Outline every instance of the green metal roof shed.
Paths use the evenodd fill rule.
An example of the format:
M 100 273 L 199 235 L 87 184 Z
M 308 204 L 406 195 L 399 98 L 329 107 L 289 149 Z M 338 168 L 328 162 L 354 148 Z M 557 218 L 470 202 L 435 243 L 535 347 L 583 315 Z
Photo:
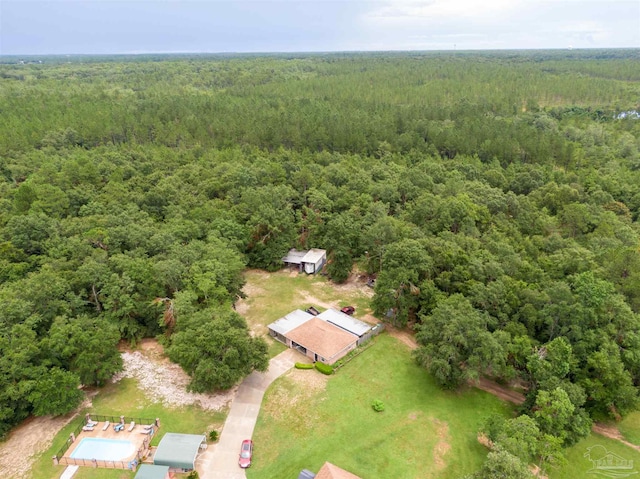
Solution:
M 150 465 L 146 464 L 142 464 L 139 469 L 134 479 L 167 479 L 169 476 L 169 466 Z
M 201 444 L 206 444 L 206 437 L 201 435 L 170 433 L 166 433 L 160 442 L 154 456 L 154 464 L 168 466 L 172 468 L 177 468 L 190 470 L 195 468 L 195 463 L 196 457 L 200 449 Z

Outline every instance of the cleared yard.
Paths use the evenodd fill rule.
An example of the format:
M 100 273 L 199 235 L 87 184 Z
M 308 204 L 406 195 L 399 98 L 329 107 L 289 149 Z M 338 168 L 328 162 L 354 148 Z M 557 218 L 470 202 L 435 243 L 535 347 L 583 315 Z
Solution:
M 205 433 L 214 428 L 220 429 L 227 413 L 205 410 L 196 406 L 168 407 L 149 398 L 139 386 L 136 380 L 125 378 L 114 384 L 109 385 L 102 389 L 98 395 L 93 398 L 93 404 L 90 410 L 104 415 L 121 415 L 138 417 L 161 418 L 161 428 L 152 440 L 151 445 L 156 446 L 165 432 L 194 433 Z M 50 448 L 45 451 L 35 463 L 30 477 L 34 479 L 53 479 L 61 476 L 64 466 L 53 466 L 51 458 L 59 449 L 75 428 L 79 419 L 85 415 L 83 410 L 78 418 L 56 435 Z M 73 479 L 124 479 L 133 478 L 135 473 L 121 470 L 97 469 L 81 466 Z
M 246 284 L 243 291 L 247 297 L 237 303 L 236 310 L 245 317 L 252 331 L 257 335 L 268 336 L 267 325 L 297 308 L 304 309 L 313 306 L 323 310 L 331 307 L 339 309 L 344 306 L 351 305 L 356 307 L 355 317 L 361 319 L 371 312 L 369 308 L 373 290 L 365 285 L 364 280 L 358 280 L 357 275 L 353 275 L 348 282 L 342 285 L 336 285 L 330 282 L 324 276 L 300 274 L 294 271 L 286 269 L 272 273 L 256 270 L 250 270 L 245 273 Z
M 272 385 L 265 396 L 254 436 L 256 446 L 255 465 L 246 473 L 250 479 L 294 478 L 304 468 L 317 471 L 326 460 L 365 478 L 458 478 L 480 466 L 487 452 L 477 441 L 476 432 L 484 417 L 496 412 L 509 416 L 513 411 L 511 406 L 480 390 L 471 389 L 461 392 L 446 392 L 438 388 L 428 374 L 414 363 L 407 348 L 395 339 L 383 334 L 373 346 L 329 378 L 323 377 L 316 371 L 290 371 Z M 376 399 L 382 400 L 387 408 L 381 413 L 374 412 L 370 404 Z M 301 375 L 309 375 L 305 381 Z

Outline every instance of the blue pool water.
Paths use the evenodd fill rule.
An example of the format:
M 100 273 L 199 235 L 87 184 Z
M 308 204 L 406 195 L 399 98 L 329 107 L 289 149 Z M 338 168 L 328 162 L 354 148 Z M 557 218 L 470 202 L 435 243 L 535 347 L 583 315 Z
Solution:
M 71 455 L 72 458 L 81 459 L 91 459 L 111 461 L 117 461 L 124 460 L 135 453 L 135 447 L 132 442 L 124 440 L 114 440 L 95 438 L 83 438 Z

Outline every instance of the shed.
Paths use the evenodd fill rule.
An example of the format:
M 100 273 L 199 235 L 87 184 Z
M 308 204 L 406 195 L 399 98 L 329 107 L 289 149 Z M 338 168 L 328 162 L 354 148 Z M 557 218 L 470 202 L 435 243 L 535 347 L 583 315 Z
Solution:
M 201 435 L 170 433 L 166 433 L 160 442 L 154 456 L 154 465 L 159 465 L 168 466 L 173 469 L 192 470 L 195 468 L 195 464 L 196 458 L 202 446 L 206 448 L 206 437 Z
M 355 348 L 358 340 L 357 336 L 316 317 L 312 316 L 309 320 L 305 322 L 296 328 L 289 331 L 286 336 L 287 341 L 287 345 L 298 350 L 314 361 L 320 361 L 327 364 L 332 364 L 339 359 Z
M 367 333 L 372 327 L 368 324 L 339 311 L 332 309 L 328 309 L 317 316 L 320 317 L 319 318 L 355 335 L 360 337 Z
M 299 251 L 295 249 L 291 249 L 286 256 L 281 259 L 285 264 L 292 265 L 296 265 L 300 271 L 304 271 L 308 274 L 314 274 L 320 271 L 326 262 L 326 250 L 322 249 L 311 249 L 307 251 Z
M 294 265 L 300 265 L 300 269 L 302 269 L 302 261 L 308 251 L 299 251 L 294 248 L 289 251 L 286 256 L 281 259 L 285 264 Z
M 310 249 L 307 253 L 302 260 L 306 274 L 314 274 L 320 271 L 324 265 L 326 261 L 326 250 L 322 249 Z
M 152 465 L 148 464 L 142 464 L 139 469 L 134 478 L 135 479 L 170 479 L 169 470 L 169 466 Z

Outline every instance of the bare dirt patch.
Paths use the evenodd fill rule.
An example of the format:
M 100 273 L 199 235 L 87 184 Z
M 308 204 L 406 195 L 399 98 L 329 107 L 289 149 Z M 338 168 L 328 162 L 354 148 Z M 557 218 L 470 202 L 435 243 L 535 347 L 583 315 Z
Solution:
M 6 441 L 0 444 L 0 477 L 4 479 L 22 478 L 26 477 L 38 455 L 43 451 L 50 447 L 54 438 L 59 431 L 78 416 L 78 411 L 63 416 L 53 417 L 49 416 L 39 417 L 31 417 L 24 421 L 10 433 Z M 90 396 L 81 404 L 81 409 L 91 406 Z
M 180 366 L 171 362 L 165 356 L 161 345 L 154 340 L 149 339 L 141 342 L 137 351 L 124 351 L 122 355 L 124 366 L 124 370 L 113 378 L 114 383 L 125 377 L 136 379 L 139 387 L 149 398 L 166 406 L 179 406 L 196 405 L 205 410 L 219 411 L 225 408 L 235 395 L 236 388 L 222 392 L 210 394 L 188 393 L 186 389 L 190 379 Z
M 339 302 L 335 301 L 329 302 L 323 301 L 307 292 L 303 291 L 299 291 L 298 295 L 304 303 L 308 303 L 309 305 L 313 305 L 320 306 L 327 309 L 331 308 L 335 309 L 339 309 Z
M 438 439 L 433 451 L 434 462 L 437 470 L 443 470 L 446 466 L 445 456 L 449 451 L 451 449 L 448 423 L 437 419 L 433 417 L 432 421 L 435 427 L 435 432 Z

